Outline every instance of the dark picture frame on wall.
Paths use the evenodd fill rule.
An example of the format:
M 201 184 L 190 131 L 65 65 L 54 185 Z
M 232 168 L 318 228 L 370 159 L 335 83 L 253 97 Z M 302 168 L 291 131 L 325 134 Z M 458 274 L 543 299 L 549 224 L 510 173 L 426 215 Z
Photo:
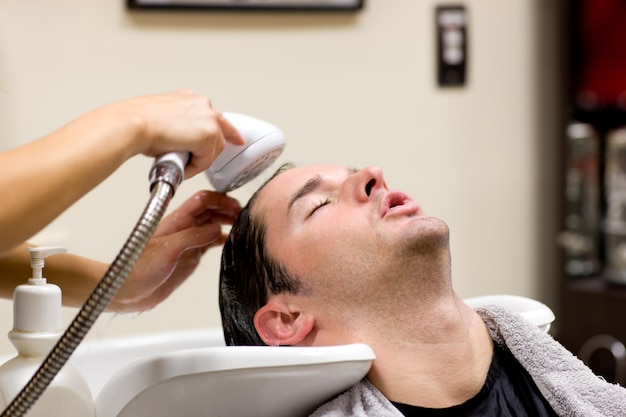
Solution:
M 128 7 L 132 9 L 205 9 L 244 10 L 357 10 L 362 8 L 364 0 L 127 0 Z

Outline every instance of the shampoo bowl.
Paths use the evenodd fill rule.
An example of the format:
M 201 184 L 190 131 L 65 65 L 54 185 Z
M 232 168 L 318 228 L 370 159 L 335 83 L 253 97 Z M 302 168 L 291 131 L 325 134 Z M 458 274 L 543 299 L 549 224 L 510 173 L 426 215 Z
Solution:
M 98 340 L 82 343 L 70 360 L 85 376 L 95 398 L 97 417 L 158 417 L 162 416 L 197 417 L 304 417 L 327 400 L 347 389 L 366 375 L 374 359 L 374 353 L 368 346 L 360 344 L 311 348 L 289 347 L 225 347 L 221 329 L 214 328 Z M 466 298 L 466 303 L 475 308 L 488 304 L 503 305 L 517 312 L 544 331 L 548 330 L 554 318 L 553 310 L 538 301 L 524 297 L 505 295 Z
M 224 346 L 221 329 L 199 329 L 191 331 L 110 339 L 85 343 L 78 348 L 70 362 L 85 375 L 95 398 L 97 417 L 157 417 L 161 416 L 200 417 L 287 417 L 306 416 L 324 402 L 355 384 L 367 374 L 375 355 L 368 346 L 361 344 L 310 348 L 302 347 L 282 347 Z

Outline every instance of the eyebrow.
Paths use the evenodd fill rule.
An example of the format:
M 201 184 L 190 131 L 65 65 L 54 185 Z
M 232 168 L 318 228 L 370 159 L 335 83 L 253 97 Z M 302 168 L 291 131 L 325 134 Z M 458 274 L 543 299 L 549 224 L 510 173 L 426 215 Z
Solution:
M 299 189 L 294 193 L 288 204 L 288 211 L 290 211 L 293 205 L 300 199 L 310 194 L 316 190 L 321 186 L 322 182 L 322 178 L 320 175 L 316 175 L 311 178 Z M 358 169 L 354 168 L 348 168 L 348 173 L 353 174 L 359 171 Z
M 290 211 L 293 205 L 300 199 L 311 193 L 316 190 L 320 186 L 322 182 L 322 178 L 318 175 L 317 175 L 307 181 L 301 188 L 296 191 L 290 200 L 288 206 L 288 211 Z

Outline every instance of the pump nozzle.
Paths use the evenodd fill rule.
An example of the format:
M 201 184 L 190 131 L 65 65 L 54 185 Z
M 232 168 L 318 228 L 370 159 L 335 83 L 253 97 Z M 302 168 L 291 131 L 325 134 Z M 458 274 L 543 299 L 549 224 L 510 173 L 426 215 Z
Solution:
M 29 280 L 29 284 L 34 285 L 46 283 L 42 273 L 45 264 L 44 262 L 44 258 L 54 254 L 64 253 L 68 250 L 60 247 L 46 246 L 39 247 L 30 247 L 28 248 L 30 255 L 30 265 L 32 269 L 32 276 Z

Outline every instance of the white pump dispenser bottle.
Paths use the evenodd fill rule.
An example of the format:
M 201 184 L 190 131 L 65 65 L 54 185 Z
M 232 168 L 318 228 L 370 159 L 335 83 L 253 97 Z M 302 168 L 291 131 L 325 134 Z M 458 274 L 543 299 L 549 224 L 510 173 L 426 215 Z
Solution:
M 8 335 L 10 340 L 17 350 L 17 356 L 0 366 L 0 410 L 4 410 L 29 381 L 63 333 L 61 312 L 62 304 L 61 289 L 56 285 L 48 283 L 43 276 L 44 258 L 51 255 L 66 252 L 64 248 L 50 247 L 29 247 L 31 261 L 32 275 L 27 284 L 20 285 L 14 290 L 13 319 L 13 328 Z M 46 390 L 26 414 L 26 417 L 52 416 L 77 417 L 95 417 L 95 405 L 88 384 L 79 372 L 68 363 L 56 376 Z

